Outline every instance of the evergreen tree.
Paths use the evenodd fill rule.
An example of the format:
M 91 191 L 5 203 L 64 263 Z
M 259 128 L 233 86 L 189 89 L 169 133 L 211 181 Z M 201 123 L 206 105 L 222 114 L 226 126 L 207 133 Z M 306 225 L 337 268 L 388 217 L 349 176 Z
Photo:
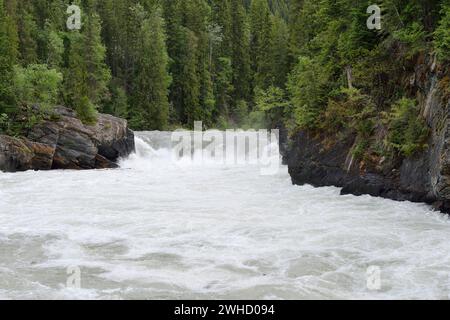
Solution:
M 38 63 L 37 49 L 38 29 L 35 19 L 34 8 L 31 0 L 22 0 L 18 2 L 18 10 L 17 15 L 18 25 L 19 43 L 19 47 L 20 59 L 23 65 Z
M 77 31 L 73 31 L 68 35 L 69 45 L 67 56 L 68 64 L 64 76 L 65 86 L 64 95 L 66 104 L 76 110 L 78 115 L 82 121 L 90 123 L 95 122 L 96 118 L 96 112 L 95 107 L 89 99 L 88 74 L 84 58 L 84 39 L 82 34 Z
M 43 32 L 45 41 L 45 46 L 44 50 L 45 54 L 45 62 L 48 66 L 53 68 L 60 69 L 62 65 L 63 61 L 64 50 L 65 50 L 63 37 L 61 36 L 61 32 L 59 32 L 51 22 L 47 21 L 44 28 Z
M 82 120 L 87 122 L 91 122 L 95 121 L 98 104 L 105 99 L 108 93 L 108 85 L 110 78 L 110 74 L 108 66 L 104 63 L 106 50 L 101 41 L 101 31 L 100 20 L 92 5 L 88 6 L 84 24 L 81 32 L 77 31 L 72 31 L 68 36 L 70 41 L 68 57 L 68 66 L 65 76 L 65 83 L 66 101 L 77 110 L 77 112 Z
M 220 27 L 221 31 L 221 40 L 216 55 L 217 58 L 230 57 L 232 56 L 232 27 L 231 4 L 231 0 L 212 0 L 212 19 L 213 23 Z
M 108 92 L 108 85 L 111 78 L 110 70 L 105 62 L 106 52 L 106 48 L 103 44 L 101 38 L 101 24 L 99 16 L 95 13 L 92 13 L 87 16 L 84 32 L 84 59 L 88 76 L 87 80 L 88 92 L 88 98 L 93 104 L 97 105 L 105 99 L 107 98 Z
M 236 109 L 239 105 L 242 109 L 244 105 L 241 101 L 251 101 L 251 85 L 250 87 L 251 74 L 249 40 L 249 30 L 246 12 L 242 0 L 231 0 L 232 35 L 231 33 L 232 52 L 233 84 L 234 89 L 233 94 L 233 102 L 235 110 L 232 111 L 235 115 L 243 110 Z
M 228 118 L 231 105 L 232 105 L 232 97 L 234 89 L 233 84 L 232 86 L 233 76 L 232 63 L 230 58 L 226 57 L 220 57 L 217 62 L 216 70 L 215 83 L 215 92 L 217 103 L 217 115 L 224 116 L 222 117 Z
M 134 107 L 131 111 L 131 123 L 134 128 L 141 129 L 148 129 L 161 130 L 165 129 L 168 123 L 169 112 L 168 91 L 171 79 L 168 73 L 168 56 L 166 46 L 166 36 L 164 30 L 164 22 L 160 15 L 159 9 L 154 11 L 143 23 L 140 34 L 140 45 L 138 49 L 137 71 L 134 84 L 133 103 Z
M 272 19 L 272 27 L 270 41 L 270 51 L 269 49 L 270 57 L 269 61 L 270 65 L 270 71 L 272 78 L 272 84 L 276 87 L 280 88 L 284 88 L 287 80 L 287 76 L 289 72 L 289 32 L 287 24 L 283 18 L 279 14 L 275 14 Z
M 166 22 L 167 44 L 167 48 L 169 56 L 169 71 L 172 77 L 172 83 L 169 92 L 169 97 L 170 101 L 173 106 L 173 112 L 171 116 L 174 122 L 178 122 L 180 123 L 185 121 L 184 112 L 184 107 L 182 99 L 182 86 L 183 82 L 182 77 L 182 72 L 184 67 L 182 64 L 183 49 L 185 46 L 185 34 L 182 26 L 181 1 L 179 0 L 175 0 L 171 1 L 163 1 L 162 5 L 164 18 Z
M 17 108 L 13 84 L 14 72 L 14 64 L 16 63 L 18 54 L 18 41 L 16 25 L 11 17 L 6 10 L 4 0 L 0 0 L 0 114 L 4 113 L 11 114 L 15 112 Z
M 273 81 L 271 71 L 272 62 L 271 52 L 270 51 L 272 42 L 271 35 L 272 37 L 271 15 L 267 1 L 268 0 L 252 0 L 250 16 L 251 18 L 251 41 L 250 50 L 252 53 L 252 61 L 253 83 L 254 87 L 258 87 L 265 90 Z
M 197 57 L 198 43 L 194 33 L 190 30 L 185 28 L 184 33 L 185 40 L 182 49 L 183 54 L 180 61 L 182 66 L 178 81 L 180 81 L 180 97 L 181 107 L 183 111 L 181 121 L 189 126 L 193 127 L 195 121 L 200 121 L 202 118 L 202 111 L 200 105 L 200 83 L 198 70 Z
M 447 3 L 443 3 L 441 11 L 442 17 L 440 20 L 438 28 L 436 29 L 434 42 L 437 49 L 438 57 L 443 61 L 450 61 L 450 1 L 447 1 Z

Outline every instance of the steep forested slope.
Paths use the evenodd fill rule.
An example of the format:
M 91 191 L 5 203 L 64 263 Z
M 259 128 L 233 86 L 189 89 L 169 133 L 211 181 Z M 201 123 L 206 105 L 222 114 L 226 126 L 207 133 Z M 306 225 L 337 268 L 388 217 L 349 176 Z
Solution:
M 327 0 L 82 0 L 73 2 L 81 7 L 81 30 L 69 30 L 66 24 L 73 11 L 67 10 L 72 1 L 60 0 L 0 0 L 0 126 L 2 131 L 16 135 L 40 120 L 32 105 L 39 104 L 45 109 L 60 103 L 74 108 L 85 123 L 94 123 L 97 110 L 127 118 L 134 129 L 162 129 L 174 126 L 192 126 L 194 120 L 202 120 L 206 127 L 285 125 L 292 133 L 305 129 L 332 135 L 352 132 L 358 136 L 354 151 L 357 158 L 372 154 L 410 156 L 425 146 L 429 131 L 420 112 L 416 94 L 419 89 L 407 84 L 417 63 L 432 54 L 442 71 L 438 82 L 448 96 L 448 80 L 450 5 L 448 0 L 380 0 L 381 16 L 381 29 L 368 29 L 366 22 L 372 13 L 366 13 L 371 1 Z M 381 125 L 386 131 L 382 139 L 374 139 L 374 129 Z

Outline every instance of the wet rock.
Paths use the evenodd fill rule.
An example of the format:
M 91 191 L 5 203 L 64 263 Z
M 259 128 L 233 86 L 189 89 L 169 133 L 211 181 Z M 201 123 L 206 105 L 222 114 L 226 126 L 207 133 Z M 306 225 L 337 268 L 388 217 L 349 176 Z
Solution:
M 33 155 L 33 151 L 28 148 L 27 144 L 23 140 L 16 138 L 2 135 L 0 138 L 0 170 L 8 172 L 13 172 L 26 170 L 31 168 L 32 164 Z
M 431 131 L 427 149 L 409 158 L 402 159 L 397 163 L 386 163 L 386 159 L 379 159 L 379 165 L 368 165 L 362 161 L 354 159 L 352 153 L 356 138 L 354 134 L 343 134 L 345 138 L 339 141 L 337 138 L 304 131 L 299 132 L 291 137 L 286 158 L 293 183 L 301 185 L 308 184 L 319 187 L 324 186 L 336 186 L 342 188 L 342 194 L 348 194 L 361 195 L 365 194 L 399 200 L 405 200 L 417 202 L 425 202 L 444 212 L 450 212 L 450 118 L 450 101 L 444 97 L 438 83 L 438 79 L 444 77 L 445 70 L 431 66 L 431 59 L 416 67 L 413 85 L 421 89 L 417 93 L 423 115 Z M 382 134 L 376 139 L 383 139 Z
M 116 168 L 118 158 L 127 156 L 135 150 L 133 131 L 128 128 L 127 121 L 109 115 L 99 114 L 96 125 L 84 125 L 77 117 L 73 110 L 62 107 L 57 107 L 54 114 L 45 121 L 32 128 L 26 138 L 16 138 L 1 136 L 0 143 L 0 170 L 9 172 L 14 171 L 59 169 L 95 169 Z

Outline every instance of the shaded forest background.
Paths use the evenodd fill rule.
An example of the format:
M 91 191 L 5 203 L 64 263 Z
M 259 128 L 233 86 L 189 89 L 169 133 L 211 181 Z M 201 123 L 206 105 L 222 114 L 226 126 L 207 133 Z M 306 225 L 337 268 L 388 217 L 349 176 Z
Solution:
M 414 95 L 404 89 L 404 76 L 414 70 L 415 63 L 424 55 L 434 55 L 441 65 L 448 66 L 450 58 L 450 0 L 376 0 L 382 11 L 382 30 L 369 30 L 365 24 L 369 16 L 365 10 L 375 1 L 355 0 L 84 0 L 76 1 L 54 0 L 0 0 L 0 131 L 13 135 L 19 135 L 37 122 L 58 103 L 74 108 L 85 123 L 95 123 L 97 111 L 128 118 L 131 128 L 138 130 L 163 130 L 180 126 L 191 127 L 194 121 L 202 120 L 207 128 L 284 126 L 292 132 L 301 129 L 334 133 L 349 129 L 359 136 L 361 142 L 354 154 L 363 154 L 369 146 L 374 126 L 381 122 L 390 131 L 385 142 L 372 148 L 408 155 L 423 147 L 428 131 L 420 116 Z M 67 30 L 67 6 L 73 3 L 82 8 L 82 28 L 78 31 Z M 450 97 L 450 78 L 439 79 Z

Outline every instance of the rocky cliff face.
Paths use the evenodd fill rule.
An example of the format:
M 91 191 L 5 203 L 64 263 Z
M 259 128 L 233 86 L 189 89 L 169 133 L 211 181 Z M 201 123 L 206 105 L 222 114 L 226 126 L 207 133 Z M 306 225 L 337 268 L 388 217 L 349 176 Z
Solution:
M 433 59 L 429 57 L 417 65 L 414 72 L 409 79 L 409 89 L 414 91 L 421 106 L 422 113 L 431 131 L 427 149 L 411 158 L 401 159 L 393 163 L 383 163 L 387 159 L 380 159 L 376 165 L 368 165 L 358 160 L 354 159 L 352 151 L 355 145 L 355 137 L 349 134 L 346 139 L 330 142 L 330 137 L 305 131 L 299 132 L 291 138 L 287 161 L 292 179 L 295 184 L 311 184 L 315 186 L 333 186 L 342 187 L 342 194 L 347 194 L 380 196 L 396 200 L 407 200 L 417 202 L 426 202 L 445 212 L 450 212 L 450 101 L 445 92 L 450 88 L 443 88 L 441 79 L 448 77 L 447 71 L 440 68 Z
M 116 161 L 121 157 L 127 156 L 134 151 L 134 133 L 128 129 L 126 120 L 103 114 L 99 115 L 97 124 L 91 126 L 85 125 L 77 119 L 73 110 L 58 106 L 56 110 L 56 120 L 47 120 L 32 128 L 25 138 L 15 138 L 7 136 L 0 136 L 0 170 L 8 172 L 31 170 L 72 169 L 100 169 L 117 167 Z

